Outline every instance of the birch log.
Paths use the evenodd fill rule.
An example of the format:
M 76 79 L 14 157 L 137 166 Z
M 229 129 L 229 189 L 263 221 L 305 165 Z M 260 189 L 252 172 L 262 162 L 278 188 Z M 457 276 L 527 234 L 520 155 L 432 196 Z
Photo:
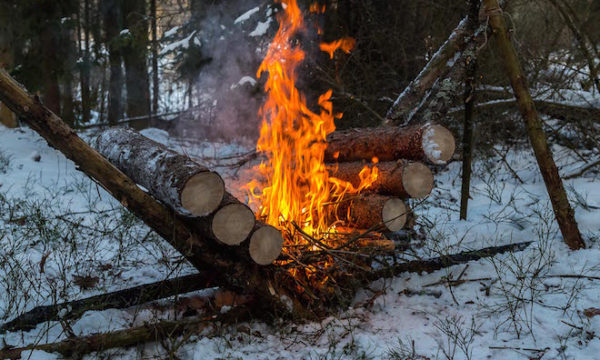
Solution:
M 224 183 L 220 176 L 195 162 L 188 157 L 177 153 L 154 141 L 132 130 L 124 128 L 113 128 L 105 131 L 97 137 L 95 145 L 97 150 L 112 163 L 137 183 L 147 189 L 153 196 L 184 216 L 205 216 L 216 210 L 223 200 L 224 194 Z
M 294 315 L 311 316 L 295 295 L 295 289 L 282 280 L 282 273 L 271 267 L 260 267 L 252 266 L 253 262 L 244 247 L 219 247 L 202 233 L 198 233 L 190 223 L 198 219 L 179 216 L 138 187 L 133 181 L 86 143 L 67 125 L 57 116 L 44 106 L 38 97 L 29 95 L 25 89 L 0 68 L 0 100 L 49 143 L 77 165 L 80 170 L 92 178 L 129 210 L 165 239 L 197 269 L 211 273 L 215 284 L 232 289 L 243 289 L 257 296 L 257 306 L 266 314 L 280 313 L 290 314 L 289 307 L 280 300 L 282 295 L 292 299 Z M 274 282 L 277 273 L 279 281 Z
M 444 164 L 451 158 L 455 150 L 455 139 L 451 132 L 442 126 L 426 124 L 422 126 L 413 126 L 404 128 L 386 127 L 375 128 L 353 129 L 333 132 L 327 138 L 328 147 L 325 152 L 325 162 L 370 161 L 375 157 L 380 161 L 392 161 L 401 159 L 417 161 L 426 160 L 434 164 Z

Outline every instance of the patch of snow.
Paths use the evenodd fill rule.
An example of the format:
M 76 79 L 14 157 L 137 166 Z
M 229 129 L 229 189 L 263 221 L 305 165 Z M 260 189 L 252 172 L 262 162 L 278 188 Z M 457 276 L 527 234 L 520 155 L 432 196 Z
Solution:
M 266 34 L 272 22 L 272 18 L 268 18 L 266 22 L 261 22 L 259 21 L 256 27 L 249 35 L 250 36 L 255 37 L 262 36 Z
M 255 8 L 249 10 L 234 20 L 234 24 L 238 24 L 250 19 L 250 17 L 259 11 L 260 9 L 259 7 L 255 7 Z
M 234 89 L 243 85 L 248 84 L 252 86 L 256 85 L 257 81 L 253 78 L 249 76 L 244 76 L 237 82 L 239 83 L 233 84 L 231 85 L 230 89 Z

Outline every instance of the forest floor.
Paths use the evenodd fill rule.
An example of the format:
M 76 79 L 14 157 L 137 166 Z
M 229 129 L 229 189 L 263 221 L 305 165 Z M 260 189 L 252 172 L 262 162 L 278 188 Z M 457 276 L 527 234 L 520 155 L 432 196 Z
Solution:
M 414 210 L 418 216 L 417 230 L 424 236 L 403 256 L 426 258 L 465 250 L 525 241 L 534 241 L 525 251 L 498 256 L 426 274 L 408 274 L 375 282 L 355 296 L 354 306 L 320 322 L 268 324 L 256 321 L 232 326 L 216 326 L 200 334 L 127 349 L 114 349 L 84 358 L 137 359 L 164 358 L 173 353 L 182 359 L 571 359 L 597 359 L 600 348 L 600 309 L 600 277 L 600 175 L 592 170 L 565 183 L 576 212 L 576 217 L 589 249 L 569 252 L 558 232 L 544 186 L 531 150 L 518 150 L 482 161 L 476 161 L 468 221 L 458 221 L 461 162 L 451 163 L 436 175 L 436 187 L 431 196 Z M 76 299 L 195 272 L 171 247 L 121 207 L 115 200 L 29 129 L 0 129 L 0 323 L 36 306 Z M 180 315 L 170 306 L 86 312 L 80 319 L 67 322 L 75 336 L 120 329 Z M 0 334 L 2 345 L 18 346 L 56 341 L 67 337 L 59 321 L 41 324 L 32 331 Z M 142 133 L 192 156 L 216 157 L 246 150 L 240 147 L 215 144 L 201 147 L 172 138 L 160 130 L 150 129 Z M 562 176 L 576 172 L 585 164 L 571 150 L 553 147 Z M 60 357 L 37 351 L 23 354 L 24 359 L 51 359 Z M 582 152 L 584 159 L 595 159 L 599 154 Z

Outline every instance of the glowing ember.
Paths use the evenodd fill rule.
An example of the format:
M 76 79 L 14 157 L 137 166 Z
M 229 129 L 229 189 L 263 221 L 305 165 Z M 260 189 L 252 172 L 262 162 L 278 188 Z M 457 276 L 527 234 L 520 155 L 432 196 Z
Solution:
M 360 174 L 361 183 L 357 189 L 350 184 L 330 177 L 324 163 L 324 152 L 326 148 L 326 136 L 335 130 L 334 119 L 342 115 L 333 113 L 330 90 L 319 97 L 320 114 L 310 110 L 303 95 L 296 87 L 297 67 L 305 57 L 304 51 L 292 41 L 295 34 L 304 29 L 303 16 L 295 0 L 281 0 L 284 10 L 279 19 L 280 27 L 256 76 L 268 73 L 265 89 L 268 96 L 259 114 L 263 121 L 256 149 L 268 159 L 257 168 L 263 181 L 254 180 L 248 184 L 251 202 L 259 202 L 258 218 L 293 235 L 297 227 L 310 236 L 320 237 L 335 230 L 330 226 L 336 218 L 337 204 L 344 195 L 356 194 L 370 185 L 377 179 L 378 169 L 370 170 L 367 166 Z M 354 40 L 344 39 L 320 46 L 331 55 L 339 48 L 348 53 L 354 45 Z M 288 244 L 300 244 L 304 243 L 299 235 L 288 238 Z

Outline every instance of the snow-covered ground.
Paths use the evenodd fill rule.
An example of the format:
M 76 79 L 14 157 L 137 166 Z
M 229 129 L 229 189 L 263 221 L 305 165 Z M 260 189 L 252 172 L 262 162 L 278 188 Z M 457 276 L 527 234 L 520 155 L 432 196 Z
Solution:
M 583 310 L 600 306 L 600 277 L 600 219 L 600 176 L 592 171 L 566 182 L 579 225 L 590 249 L 569 252 L 557 230 L 545 189 L 530 150 L 508 152 L 506 164 L 500 157 L 476 162 L 468 221 L 458 221 L 461 163 L 453 162 L 436 175 L 436 188 L 430 197 L 416 209 L 420 231 L 426 235 L 425 243 L 416 243 L 412 256 L 426 257 L 522 241 L 534 241 L 525 251 L 472 262 L 427 274 L 408 274 L 378 281 L 355 296 L 354 307 L 318 323 L 268 325 L 257 321 L 224 329 L 209 329 L 186 340 L 176 353 L 180 359 L 594 359 L 600 358 L 600 316 L 587 317 Z M 29 129 L 8 130 L 0 127 L 0 321 L 7 321 L 35 306 L 80 298 L 193 272 L 168 245 L 120 207 L 106 192 L 76 170 L 75 166 Z M 126 328 L 174 315 L 172 311 L 128 310 L 87 311 L 80 319 L 68 322 L 75 336 Z M 160 130 L 150 129 L 143 133 L 192 156 L 211 158 L 243 152 L 248 149 L 225 144 L 198 147 L 191 142 L 173 139 Z M 0 334 L 3 347 L 56 341 L 67 337 L 59 322 L 51 322 L 31 331 Z M 133 349 L 117 349 L 85 358 L 138 359 L 165 358 L 166 350 L 157 343 Z M 584 164 L 569 150 L 554 148 L 563 176 L 577 171 Z M 24 354 L 23 358 L 50 359 L 59 357 L 37 351 Z M 600 155 L 596 152 L 584 155 L 591 160 Z

